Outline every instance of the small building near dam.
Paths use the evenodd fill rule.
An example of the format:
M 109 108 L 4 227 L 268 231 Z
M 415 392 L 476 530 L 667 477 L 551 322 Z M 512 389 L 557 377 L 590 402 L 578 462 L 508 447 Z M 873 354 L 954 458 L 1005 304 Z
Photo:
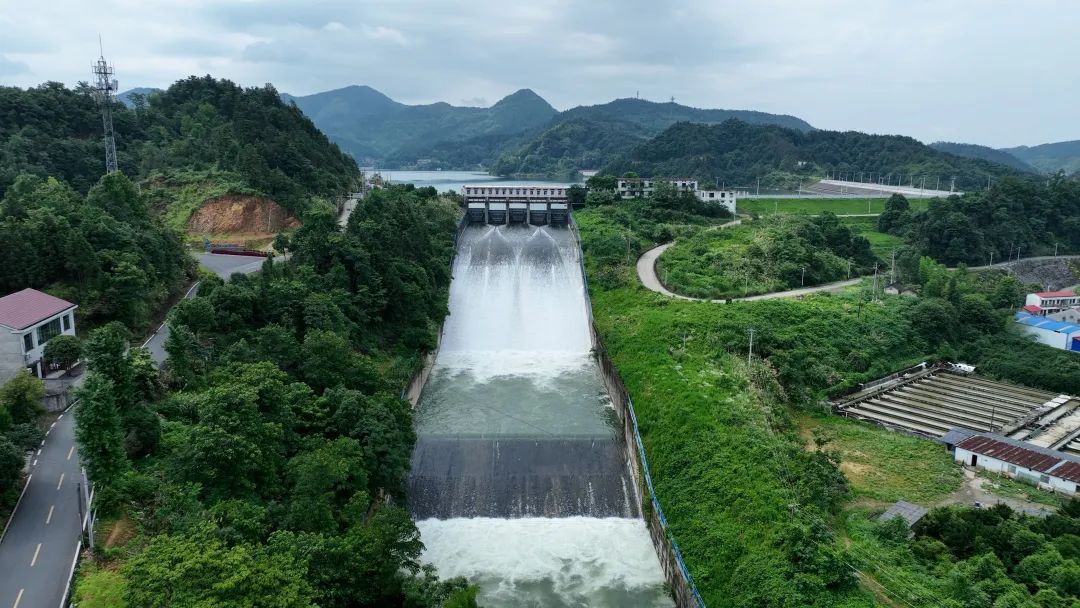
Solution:
M 1027 311 L 1016 312 L 1015 320 L 1026 334 L 1033 336 L 1039 343 L 1056 348 L 1080 353 L 1080 324 L 1058 321 Z
M 469 223 L 500 224 L 519 224 L 565 226 L 569 224 L 569 212 L 568 187 L 543 185 L 539 186 L 507 185 L 468 185 L 461 188 Z
M 1073 495 L 1077 494 L 1080 481 L 1080 456 L 1046 448 L 993 433 L 983 433 L 957 428 L 944 435 L 941 439 L 952 451 L 955 460 L 963 465 L 982 469 L 1007 476 L 1043 489 Z

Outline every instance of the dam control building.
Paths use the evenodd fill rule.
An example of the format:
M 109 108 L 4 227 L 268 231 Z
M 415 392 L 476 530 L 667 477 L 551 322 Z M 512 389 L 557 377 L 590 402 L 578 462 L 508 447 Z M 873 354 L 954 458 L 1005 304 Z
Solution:
M 510 185 L 466 185 L 462 189 L 468 222 L 475 223 L 500 225 L 507 224 L 517 224 L 567 226 L 569 222 L 569 212 L 568 187 L 544 185 L 538 186 Z

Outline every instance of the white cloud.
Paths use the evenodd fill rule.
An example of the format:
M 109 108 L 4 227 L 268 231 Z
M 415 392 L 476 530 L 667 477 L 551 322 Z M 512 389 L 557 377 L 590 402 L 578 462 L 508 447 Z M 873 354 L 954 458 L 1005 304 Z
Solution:
M 89 78 L 87 65 L 96 55 L 99 32 L 125 86 L 164 86 L 191 73 L 212 73 L 250 86 L 271 82 L 280 90 L 299 95 L 354 84 L 368 84 L 401 101 L 496 100 L 520 88 L 531 87 L 560 109 L 639 94 L 648 99 L 675 99 L 693 106 L 755 109 L 793 114 L 819 127 L 909 134 L 924 140 L 951 139 L 1002 146 L 1080 138 L 1073 106 L 1080 93 L 1073 63 L 1080 45 L 1074 34 L 1080 22 L 1080 4 L 1039 0 L 1017 3 L 1004 0 L 817 0 L 813 2 L 678 0 L 659 5 L 652 0 L 533 0 L 523 3 L 489 0 L 155 0 L 100 0 L 92 5 L 80 0 L 17 3 L 0 3 L 0 82 L 25 86 L 56 79 L 71 84 Z

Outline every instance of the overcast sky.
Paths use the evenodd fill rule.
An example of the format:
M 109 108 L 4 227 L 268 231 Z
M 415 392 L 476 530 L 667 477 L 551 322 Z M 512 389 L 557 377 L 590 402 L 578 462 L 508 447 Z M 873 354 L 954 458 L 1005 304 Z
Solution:
M 138 86 L 164 87 L 184 75 L 208 73 L 252 86 L 270 82 L 282 91 L 298 95 L 365 83 L 402 102 L 487 105 L 520 88 L 532 88 L 559 109 L 635 96 L 708 108 L 750 109 L 795 115 L 820 128 L 906 134 L 927 142 L 945 140 L 1007 146 L 1080 139 L 1080 2 L 1040 0 L 753 0 L 617 0 L 320 1 L 168 0 L 0 0 L 0 84 L 31 86 L 50 79 L 71 84 L 88 79 L 89 65 L 98 55 L 97 34 L 102 33 L 107 58 L 115 65 L 122 89 Z

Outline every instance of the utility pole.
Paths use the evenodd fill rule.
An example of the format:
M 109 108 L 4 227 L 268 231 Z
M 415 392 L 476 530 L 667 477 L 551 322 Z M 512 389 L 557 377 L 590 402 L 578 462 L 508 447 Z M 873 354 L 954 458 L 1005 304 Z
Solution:
M 1059 245 L 1056 241 L 1055 244 L 1054 257 L 1057 257 L 1058 253 L 1058 245 Z
M 118 170 L 117 158 L 112 117 L 112 93 L 118 90 L 118 81 L 113 78 L 114 68 L 105 61 L 99 35 L 99 47 L 101 55 L 96 63 L 92 64 L 92 72 L 95 78 L 93 86 L 94 95 L 101 110 L 104 130 L 104 138 L 106 166 L 106 173 L 111 173 Z
M 993 258 L 994 252 L 992 249 L 990 252 L 990 261 L 989 265 L 992 269 L 993 263 Z
M 748 370 L 751 365 L 753 349 L 753 341 L 755 329 L 751 327 L 747 330 L 749 338 L 749 343 L 748 358 L 747 360 Z
M 950 193 L 955 192 L 955 186 L 956 176 L 952 176 L 950 186 Z
M 896 249 L 894 248 L 891 252 L 890 278 L 890 284 L 896 284 L 895 265 Z
M 874 275 L 872 291 L 872 301 L 876 301 L 877 297 L 877 292 L 878 270 L 878 264 L 879 263 L 875 262 L 874 267 Z
M 757 180 L 756 195 L 760 196 L 760 177 L 758 177 Z
M 847 261 L 847 279 L 850 279 L 852 261 L 849 258 Z
M 992 177 L 988 176 L 987 190 L 990 190 L 991 186 L 991 178 Z
M 804 287 L 805 285 L 805 267 L 804 265 L 801 269 L 801 286 Z
M 1019 244 L 1017 248 L 1017 255 L 1016 260 L 1019 261 L 1021 257 L 1022 244 Z

